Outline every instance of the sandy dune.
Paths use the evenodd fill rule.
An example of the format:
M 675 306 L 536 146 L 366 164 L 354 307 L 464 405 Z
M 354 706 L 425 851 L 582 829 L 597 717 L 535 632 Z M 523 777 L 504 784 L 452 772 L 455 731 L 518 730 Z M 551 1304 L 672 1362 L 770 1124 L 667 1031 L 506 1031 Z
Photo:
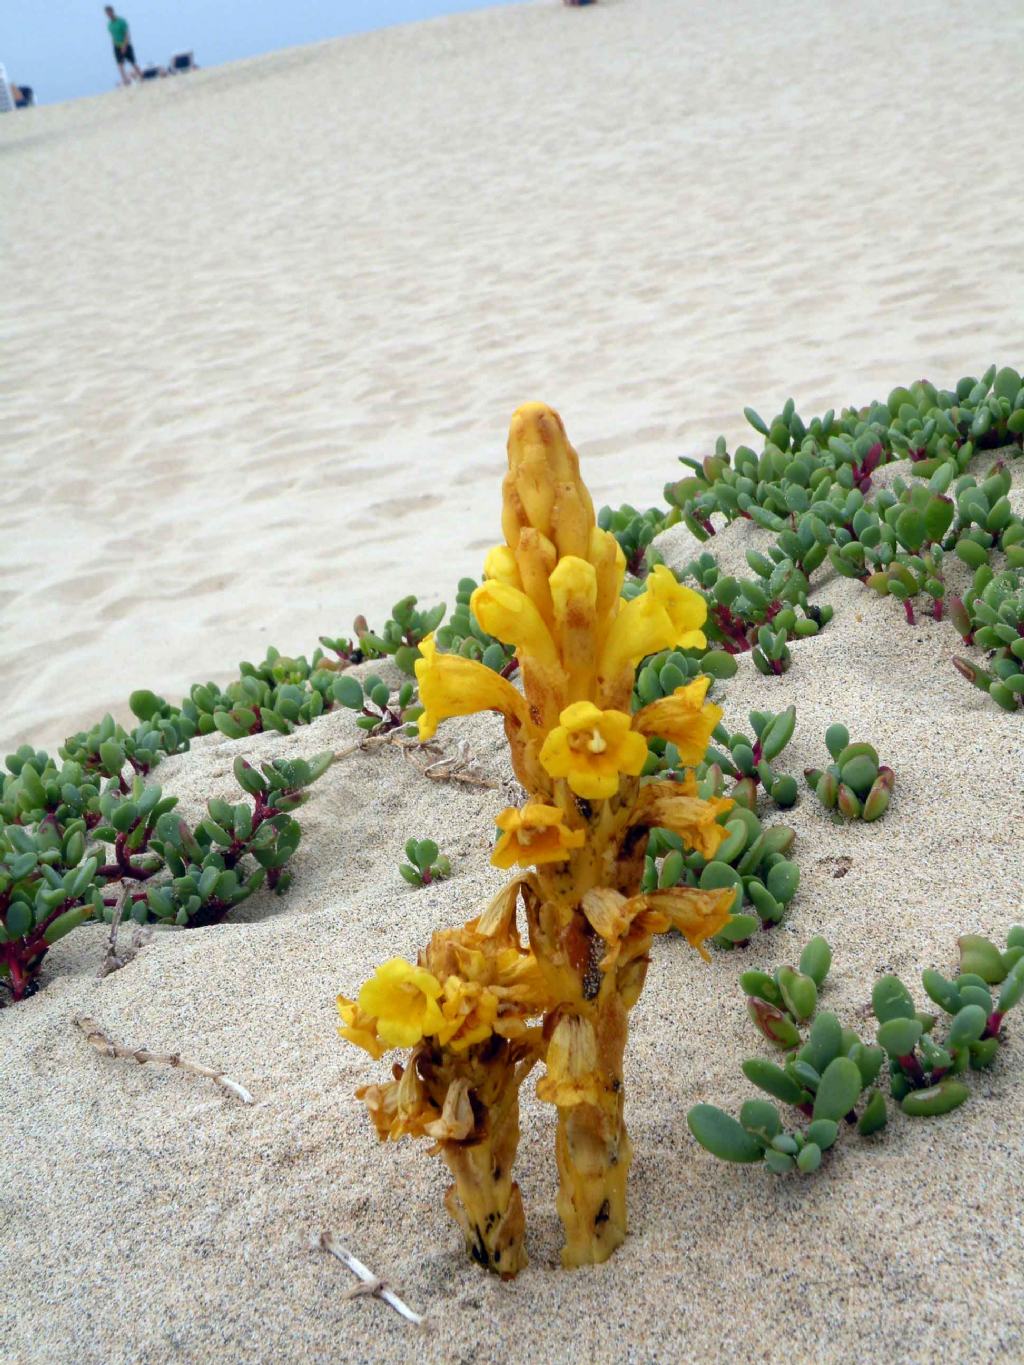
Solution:
M 943 381 L 1013 358 L 1024 300 L 1017 193 L 1024 96 L 1018 66 L 1024 16 L 1014 0 L 996 0 L 980 20 L 969 4 L 865 2 L 854 16 L 816 3 L 680 5 L 677 0 L 607 0 L 585 11 L 549 3 L 477 14 L 331 43 L 3 120 L 0 132 L 0 215 L 7 222 L 0 271 L 7 356 L 0 375 L 4 598 L 1 739 L 53 743 L 145 684 L 175 697 L 194 679 L 224 675 L 270 642 L 294 653 L 347 628 L 358 609 L 377 619 L 407 590 L 437 601 L 478 567 L 497 515 L 496 475 L 510 411 L 527 396 L 555 403 L 572 427 L 598 499 L 656 501 L 679 453 L 703 453 L 720 430 L 739 438 L 744 403 L 775 411 L 790 391 L 807 411 L 869 398 L 923 372 Z
M 1020 365 L 1023 282 L 1017 197 L 1024 102 L 1019 5 L 865 1 L 855 12 L 818 4 L 607 0 L 584 11 L 538 4 L 370 35 L 0 121 L 2 571 L 4 740 L 52 743 L 145 684 L 174 697 L 195 677 L 222 676 L 269 643 L 299 651 L 411 590 L 441 598 L 496 539 L 507 416 L 528 395 L 559 405 L 597 500 L 656 501 L 679 453 L 704 453 L 720 430 L 738 440 L 745 402 L 772 413 L 791 392 L 806 412 L 869 398 L 924 373 L 944 383 L 995 360 Z M 958 932 L 1003 934 L 1024 916 L 1019 727 L 948 667 L 956 636 L 947 623 L 906 628 L 895 606 L 821 572 L 816 590 L 837 612 L 819 639 L 795 643 L 792 672 L 768 683 L 749 664 L 719 690 L 734 728 L 754 705 L 799 708 L 787 771 L 821 760 L 823 729 L 837 718 L 874 743 L 899 775 L 893 806 L 880 826 L 838 827 L 810 800 L 791 813 L 802 880 L 787 926 L 706 968 L 678 939 L 659 941 L 627 1057 L 634 1160 L 630 1239 L 606 1268 L 559 1272 L 550 1112 L 526 1086 L 521 1166 L 532 1265 L 514 1285 L 493 1282 L 468 1263 L 441 1205 L 444 1171 L 417 1145 L 378 1146 L 353 1088 L 386 1070 L 336 1039 L 333 1001 L 393 953 L 412 955 L 438 925 L 464 918 L 500 883 L 487 852 L 510 772 L 491 718 L 452 723 L 445 741 L 466 740 L 500 788 L 482 793 L 417 777 L 395 750 L 349 756 L 314 789 L 288 897 L 258 896 L 228 925 L 159 935 L 121 971 L 98 981 L 106 931 L 89 925 L 54 948 L 38 995 L 1 1015 L 0 1359 L 26 1365 L 206 1362 L 774 1361 L 1018 1361 L 1024 1353 L 1024 1021 L 962 1110 L 942 1121 L 895 1121 L 880 1139 L 844 1141 L 820 1176 L 802 1181 L 716 1164 L 685 1133 L 686 1107 L 704 1099 L 733 1108 L 749 1093 L 737 1063 L 759 1049 L 735 980 L 744 965 L 777 966 L 820 931 L 836 948 L 826 1005 L 862 1027 L 872 978 L 950 968 Z M 96 1057 L 68 1021 L 85 1010 L 117 1037 L 223 1066 L 256 1096 L 249 1110 L 194 1077 Z M 234 745 L 213 737 L 158 770 L 189 816 L 232 788 Z M 433 1323 L 421 1339 L 380 1303 L 343 1297 L 353 1278 L 309 1243 L 329 1227 Z M 357 734 L 347 712 L 295 733 L 247 741 L 250 758 L 346 747 Z M 452 881 L 414 893 L 394 867 L 408 835 L 435 837 L 455 865 Z M 694 550 L 678 527 L 665 538 L 665 557 L 680 567 Z M 743 532 L 735 527 L 713 548 L 736 557 Z
M 813 1179 L 717 1164 L 685 1132 L 685 1109 L 701 1100 L 735 1109 L 751 1093 L 738 1062 L 766 1051 L 746 1017 L 736 977 L 743 968 L 791 962 L 812 933 L 824 933 L 836 952 L 823 1003 L 866 1033 L 871 980 L 895 970 L 918 989 L 922 967 L 954 968 L 956 934 L 978 930 L 1003 938 L 1024 904 L 1019 766 L 992 757 L 1020 753 L 1019 723 L 965 685 L 947 663 L 955 635 L 948 623 L 906 628 L 895 605 L 825 574 L 816 600 L 835 604 L 835 619 L 816 640 L 795 643 L 792 671 L 767 684 L 744 655 L 736 678 L 718 687 L 731 725 L 741 727 L 751 707 L 798 705 L 798 728 L 782 766 L 794 773 L 822 759 L 824 728 L 837 717 L 874 742 L 899 776 L 892 807 L 880 825 L 838 825 L 810 798 L 789 813 L 802 880 L 787 923 L 742 954 L 716 954 L 708 967 L 678 938 L 659 940 L 627 1052 L 628 1120 L 636 1151 L 631 1190 L 631 1236 L 607 1266 L 569 1273 L 557 1269 L 561 1233 L 554 1209 L 553 1114 L 526 1085 L 518 1172 L 528 1213 L 530 1268 L 506 1286 L 471 1265 L 441 1205 L 446 1173 L 417 1143 L 380 1147 L 353 1089 L 388 1072 L 335 1037 L 334 993 L 352 993 L 382 958 L 414 954 L 438 925 L 459 922 L 502 882 L 488 863 L 492 820 L 512 781 L 498 724 L 490 716 L 449 724 L 445 742 L 467 741 L 497 790 L 480 792 L 418 778 L 394 749 L 345 758 L 322 779 L 305 811 L 294 886 L 283 901 L 263 892 L 225 926 L 159 935 L 121 971 L 97 981 L 106 931 L 89 925 L 53 949 L 40 994 L 1 1015 L 6 1080 L 0 1096 L 0 1148 L 5 1154 L 2 1249 L 16 1293 L 0 1306 L 4 1346 L 13 1362 L 343 1361 L 641 1361 L 1017 1361 L 1024 1352 L 1024 1253 L 1017 1231 L 1024 1216 L 1024 1046 L 1018 1018 L 994 1071 L 971 1075 L 972 1099 L 946 1120 L 894 1119 L 880 1138 L 846 1137 Z M 83 1010 L 121 1041 L 174 1051 L 223 1068 L 255 1094 L 252 1109 L 183 1074 L 96 1057 L 68 1021 Z M 230 795 L 235 746 L 214 737 L 159 769 L 193 818 L 209 795 Z M 344 1299 L 353 1277 L 309 1243 L 330 1228 L 433 1325 L 423 1340 L 382 1304 Z M 245 747 L 251 758 L 348 747 L 357 733 L 348 712 L 283 737 L 259 735 Z M 408 834 L 435 838 L 454 862 L 453 880 L 413 892 L 394 866 Z M 664 547 L 674 563 L 692 552 L 675 531 Z M 836 684 L 856 669 L 856 689 Z M 742 526 L 722 536 L 726 553 Z

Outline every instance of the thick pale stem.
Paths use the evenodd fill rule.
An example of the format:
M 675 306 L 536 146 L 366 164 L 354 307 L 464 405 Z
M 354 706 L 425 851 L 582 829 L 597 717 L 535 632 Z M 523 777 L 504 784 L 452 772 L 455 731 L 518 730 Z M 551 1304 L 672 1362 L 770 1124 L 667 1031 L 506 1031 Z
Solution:
M 443 1142 L 440 1150 L 456 1182 L 446 1194 L 446 1207 L 463 1232 L 469 1256 L 483 1267 L 505 1278 L 511 1278 L 529 1262 L 524 1248 L 525 1219 L 519 1187 L 511 1175 L 519 1138 L 519 1110 L 518 1091 L 521 1077 L 517 1077 L 488 1113 L 488 1131 L 481 1140 L 469 1143 Z
M 627 1035 L 627 1012 L 618 993 L 604 990 L 595 1010 L 589 1017 L 597 1037 L 596 1100 L 558 1108 L 556 1155 L 560 1185 L 556 1204 L 566 1234 L 561 1261 L 566 1268 L 607 1261 L 627 1234 L 627 1181 L 633 1151 L 624 1122 L 623 1054 Z

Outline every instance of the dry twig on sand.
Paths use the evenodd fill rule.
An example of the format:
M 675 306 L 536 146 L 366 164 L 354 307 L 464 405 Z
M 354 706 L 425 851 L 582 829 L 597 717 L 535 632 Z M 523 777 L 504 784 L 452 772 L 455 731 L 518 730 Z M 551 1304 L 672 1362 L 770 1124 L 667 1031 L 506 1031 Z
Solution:
M 128 892 L 127 886 L 123 886 L 114 910 L 111 922 L 106 954 L 100 968 L 99 975 L 102 978 L 124 966 L 127 959 L 121 956 L 117 950 L 117 938 L 120 925 Z
M 475 763 L 468 742 L 462 741 L 454 754 L 446 753 L 441 745 L 433 741 L 421 742 L 404 734 L 390 733 L 363 739 L 334 754 L 335 762 L 359 751 L 368 751 L 386 746 L 400 749 L 409 763 L 426 778 L 436 781 L 454 781 L 486 789 L 495 789 L 499 784 L 487 776 Z
M 197 1076 L 211 1079 L 228 1093 L 246 1105 L 252 1105 L 254 1100 L 250 1092 L 223 1072 L 185 1059 L 176 1053 L 158 1054 L 143 1048 L 134 1049 L 113 1041 L 90 1016 L 76 1014 L 71 1021 L 84 1035 L 86 1039 L 97 1051 L 106 1056 L 134 1060 L 139 1064 L 152 1063 L 177 1068 Z
M 357 1276 L 361 1282 L 348 1291 L 346 1297 L 351 1298 L 366 1295 L 380 1298 L 413 1325 L 425 1328 L 429 1327 L 425 1317 L 415 1312 L 382 1281 L 375 1276 L 365 1265 L 342 1245 L 330 1231 L 321 1233 L 318 1244 L 319 1248 L 333 1255 Z

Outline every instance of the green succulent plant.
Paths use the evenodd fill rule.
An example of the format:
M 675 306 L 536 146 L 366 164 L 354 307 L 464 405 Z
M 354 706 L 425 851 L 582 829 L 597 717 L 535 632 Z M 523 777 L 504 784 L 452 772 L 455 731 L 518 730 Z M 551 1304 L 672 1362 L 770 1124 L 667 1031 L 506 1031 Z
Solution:
M 832 569 L 901 602 L 908 622 L 916 625 L 915 600 L 923 596 L 934 619 L 942 619 L 946 594 L 944 557 L 951 552 L 973 568 L 988 567 L 992 553 L 1002 553 L 1011 572 L 1024 571 L 1024 520 L 1011 511 L 1009 470 L 1000 461 L 979 481 L 967 469 L 977 450 L 1024 443 L 1024 387 L 1016 370 L 991 366 L 980 379 L 965 377 L 951 390 L 940 390 L 926 381 L 893 390 L 887 401 L 803 422 L 790 401 L 769 424 L 748 408 L 747 421 L 765 440 L 762 454 L 741 445 L 732 457 L 720 437 L 714 455 L 699 462 L 684 458 L 691 475 L 665 488 L 666 499 L 702 541 L 714 536 L 713 516 L 744 517 L 776 535 L 776 544 L 766 552 L 752 551 L 746 556 L 765 586 L 748 595 L 747 584 L 720 578 L 713 556 L 706 551 L 687 568 L 710 598 L 709 634 L 729 648 L 757 647 L 756 664 L 765 673 L 785 670 L 788 652 L 775 635 L 758 644 L 751 629 L 786 630 L 787 639 L 813 630 L 814 613 L 806 604 L 806 587 L 780 594 L 779 606 L 803 607 L 806 615 L 789 623 L 765 618 L 764 596 L 795 572 L 806 580 L 827 557 Z M 891 458 L 909 459 L 914 477 L 868 497 L 875 470 Z M 973 665 L 966 675 L 983 687 L 991 680 L 988 671 Z M 1006 678 L 996 670 L 997 699 L 1010 710 L 1003 686 Z
M 411 735 L 416 733 L 415 721 L 423 709 L 415 702 L 415 689 L 412 683 L 404 683 L 395 694 L 375 673 L 360 681 L 350 674 L 344 674 L 336 680 L 335 689 L 338 702 L 349 709 L 357 712 L 356 724 L 371 737 L 399 731 Z
M 846 516 L 831 519 L 826 505 L 838 506 L 848 493 L 867 494 L 874 471 L 891 458 L 910 459 L 916 476 L 928 479 L 948 465 L 953 476 L 964 471 L 976 450 L 1021 443 L 1024 436 L 1024 386 L 1016 369 L 992 365 L 980 379 L 965 377 L 951 390 L 940 390 L 926 380 L 892 390 L 887 400 L 803 421 L 791 399 L 769 423 L 750 407 L 744 410 L 747 421 L 764 442 L 762 453 L 741 444 L 731 456 L 723 437 L 718 439 L 714 454 L 701 461 L 682 458 L 690 473 L 665 488 L 666 501 L 702 541 L 714 535 L 713 516 L 746 517 L 781 535 L 793 519 L 812 509 L 826 526 L 848 522 L 857 504 L 846 503 Z M 792 545 L 787 551 L 798 563 L 800 557 Z
M 827 729 L 825 739 L 832 761 L 825 769 L 805 768 L 806 782 L 823 806 L 848 819 L 859 819 L 869 822 L 879 819 L 888 808 L 895 783 L 895 774 L 890 767 L 880 764 L 877 750 L 869 743 L 851 743 L 848 729 L 838 722 Z
M 22 750 L 8 759 L 2 797 L 3 831 L 0 835 L 0 980 L 16 1001 L 33 992 L 44 957 L 52 944 L 90 918 L 111 920 L 123 896 L 125 912 L 135 921 L 192 925 L 215 923 L 265 881 L 280 892 L 288 886 L 287 862 L 301 838 L 299 826 L 289 813 L 306 800 L 306 788 L 325 771 L 333 756 L 329 751 L 312 760 L 276 760 L 257 771 L 239 757 L 234 769 L 242 788 L 253 797 L 253 804 L 210 801 L 207 816 L 193 829 L 174 812 L 178 798 L 164 796 L 160 787 L 136 774 L 129 785 L 120 772 L 100 776 L 72 758 L 59 769 L 45 753 Z M 112 767 L 112 755 L 101 761 Z
M 726 793 L 740 804 L 751 810 L 755 810 L 758 786 L 781 808 L 788 809 L 794 805 L 798 795 L 796 781 L 788 775 L 777 773 L 773 765 L 794 736 L 796 721 L 796 708 L 793 704 L 781 712 L 753 711 L 748 714 L 754 738 L 740 732 L 731 733 L 722 722 L 713 730 L 712 738 L 716 743 L 708 746 L 705 764 L 734 779 L 736 785 Z
M 115 836 L 115 862 L 109 870 L 147 883 L 129 896 L 128 916 L 138 922 L 194 927 L 218 922 L 265 883 L 281 895 L 292 882 L 286 865 L 300 842 L 301 828 L 289 814 L 308 799 L 307 788 L 324 773 L 334 757 L 329 750 L 310 760 L 292 759 L 263 763 L 258 770 L 239 756 L 234 761 L 235 778 L 251 800 L 235 803 L 214 799 L 208 802 L 207 815 L 193 827 L 174 813 L 176 798 L 162 798 L 158 787 L 149 787 L 130 797 L 109 792 L 101 801 L 108 824 L 93 831 L 96 838 Z M 115 910 L 105 898 L 102 917 L 110 921 Z
M 954 657 L 953 664 L 966 679 L 985 692 L 1004 710 L 1015 711 L 1024 706 L 1024 584 L 1019 570 L 994 574 L 986 563 L 976 570 L 971 589 L 964 599 L 952 598 L 950 616 L 966 643 L 990 651 L 986 667 L 958 656 Z
M 444 617 L 446 610 L 444 602 L 423 612 L 417 609 L 417 596 L 409 595 L 393 605 L 392 614 L 379 633 L 366 629 L 364 618 L 357 618 L 356 627 L 359 647 L 365 659 L 374 659 L 392 656 L 399 670 L 409 676 L 413 675 L 415 662 L 421 655 L 418 647 L 422 640 L 434 632 Z
M 108 715 L 90 729 L 68 737 L 58 751 L 62 758 L 79 763 L 85 772 L 115 778 L 127 764 L 137 773 L 146 775 L 166 756 L 187 751 L 197 728 L 192 720 L 150 692 L 140 691 L 131 694 L 130 706 L 142 723 L 129 732 Z M 24 745 L 14 756 L 7 759 L 9 770 L 27 751 Z
M 864 1044 L 854 1030 L 844 1029 L 835 1014 L 827 1011 L 814 1015 L 833 958 L 826 940 L 817 936 L 806 945 L 796 967 L 781 967 L 772 975 L 756 970 L 743 973 L 740 979 L 752 1021 L 765 1039 L 788 1056 L 783 1064 L 753 1056 L 741 1065 L 746 1078 L 771 1097 L 798 1110 L 808 1122 L 786 1129 L 776 1104 L 759 1098 L 743 1104 L 738 1121 L 713 1104 L 699 1104 L 688 1111 L 687 1124 L 699 1144 L 721 1160 L 745 1163 L 763 1162 L 772 1172 L 811 1174 L 820 1167 L 823 1155 L 836 1143 L 842 1122 L 854 1123 L 863 1135 L 878 1131 L 887 1121 L 885 1101 L 876 1084 L 885 1058 L 880 1047 Z M 799 1031 L 809 1024 L 806 1039 Z
M 996 1060 L 1006 1014 L 1024 998 L 1024 925 L 1011 929 L 1005 951 L 980 934 L 960 937 L 960 973 L 950 980 L 933 970 L 924 971 L 921 981 L 928 996 L 948 1018 L 945 1037 L 936 1037 L 939 1016 L 916 1009 L 911 994 L 896 975 L 885 976 L 876 983 L 872 996 L 872 1008 L 879 1025 L 877 1040 L 889 1059 L 890 1091 L 905 1113 L 916 1118 L 942 1115 L 960 1106 L 970 1095 L 962 1078 L 967 1071 L 988 1069 Z
M 807 602 L 808 581 L 804 571 L 783 554 L 771 560 L 755 552 L 748 552 L 748 560 L 759 578 L 751 580 L 722 575 L 712 553 L 704 552 L 688 564 L 684 573 L 697 583 L 708 601 L 708 619 L 704 628 L 708 641 L 733 654 L 753 649 L 755 662 L 761 671 L 773 673 L 784 671 L 791 659 L 785 641 L 815 635 L 832 617 L 832 606 L 814 607 Z
M 451 875 L 451 863 L 445 855 L 440 854 L 436 843 L 431 839 L 419 840 L 410 837 L 405 846 L 405 852 L 408 862 L 399 864 L 400 875 L 413 886 L 421 887 L 446 878 Z
M 258 666 L 244 660 L 240 665 L 240 677 L 222 688 L 211 682 L 193 685 L 178 711 L 171 707 L 173 718 L 181 717 L 199 735 L 219 732 L 229 739 L 239 739 L 261 732 L 291 733 L 298 726 L 306 725 L 339 705 L 348 705 L 342 697 L 352 695 L 350 679 L 317 650 L 312 658 L 283 656 L 272 646 Z
M 679 521 L 680 515 L 677 509 L 667 512 L 652 507 L 641 513 L 627 503 L 616 509 L 606 506 L 601 508 L 597 516 L 597 524 L 601 529 L 612 532 L 624 553 L 627 573 L 638 578 L 645 578 L 655 565 L 663 562 L 660 553 L 650 544 L 656 535 Z
M 882 1130 L 889 1120 L 884 1082 L 891 1098 L 908 1117 L 936 1117 L 950 1112 L 970 1097 L 965 1074 L 992 1066 L 998 1054 L 1006 1014 L 1024 998 L 1024 925 L 1011 929 L 1005 950 L 978 934 L 960 938 L 960 974 L 952 981 L 929 969 L 921 975 L 926 993 L 950 1019 L 941 1041 L 935 1037 L 937 1016 L 916 1009 L 909 991 L 895 975 L 881 976 L 872 990 L 872 1009 L 879 1026 L 875 1043 L 866 1043 L 831 1012 L 814 1013 L 833 955 L 824 939 L 811 939 L 795 967 L 782 967 L 773 975 L 754 970 L 740 976 L 751 1019 L 764 1038 L 786 1057 L 782 1064 L 756 1056 L 742 1063 L 745 1078 L 774 1099 L 797 1110 L 809 1123 L 787 1130 L 776 1105 L 758 1098 L 744 1103 L 738 1120 L 712 1104 L 697 1104 L 687 1114 L 688 1127 L 699 1144 L 722 1161 L 750 1164 L 761 1162 L 776 1173 L 811 1173 L 820 1166 L 823 1154 L 834 1144 L 843 1124 L 866 1138 Z M 1001 986 L 995 998 L 990 987 Z

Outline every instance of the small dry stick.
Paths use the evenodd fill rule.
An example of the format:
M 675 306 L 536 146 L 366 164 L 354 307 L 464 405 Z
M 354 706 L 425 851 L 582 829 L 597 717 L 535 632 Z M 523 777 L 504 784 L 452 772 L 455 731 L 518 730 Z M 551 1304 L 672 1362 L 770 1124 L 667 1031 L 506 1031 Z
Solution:
M 497 783 L 486 775 L 475 763 L 468 743 L 464 741 L 458 746 L 456 754 L 444 754 L 425 765 L 421 765 L 414 760 L 411 752 L 407 749 L 405 757 L 429 779 L 437 781 L 455 781 L 487 789 L 497 788 Z
M 346 1297 L 354 1297 L 364 1294 L 380 1298 L 412 1324 L 422 1327 L 427 1325 L 424 1317 L 414 1311 L 383 1282 L 376 1277 L 365 1265 L 342 1245 L 331 1232 L 325 1231 L 320 1236 L 319 1247 L 334 1256 L 356 1275 L 362 1283 L 351 1289 Z
M 81 1030 L 87 1040 L 97 1051 L 106 1056 L 134 1060 L 140 1064 L 151 1063 L 178 1068 L 191 1074 L 210 1079 L 245 1105 L 251 1105 L 255 1102 L 249 1091 L 222 1072 L 185 1059 L 176 1053 L 158 1054 L 143 1048 L 134 1049 L 114 1042 L 89 1015 L 75 1015 L 71 1022 Z
M 98 975 L 102 978 L 124 966 L 126 959 L 121 957 L 117 951 L 117 936 L 129 890 L 127 886 L 123 886 L 113 913 L 108 941 L 107 951 Z
M 401 750 L 406 758 L 423 776 L 435 781 L 454 781 L 493 790 L 498 784 L 487 776 L 475 765 L 467 742 L 462 742 L 456 754 L 447 754 L 438 743 L 430 741 L 422 742 L 405 734 L 389 733 L 383 735 L 366 737 L 335 753 L 334 760 L 340 760 L 356 752 L 365 752 L 384 747 L 395 747 Z M 419 756 L 426 758 L 426 763 L 419 761 Z

